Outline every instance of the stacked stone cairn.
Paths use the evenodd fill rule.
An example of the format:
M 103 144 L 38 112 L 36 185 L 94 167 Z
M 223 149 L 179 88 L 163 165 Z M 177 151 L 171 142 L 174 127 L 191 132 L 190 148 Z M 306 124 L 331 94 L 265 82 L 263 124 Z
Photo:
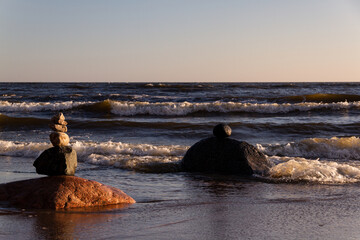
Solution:
M 49 126 L 53 131 L 50 135 L 50 140 L 53 146 L 53 147 L 46 150 L 36 159 L 33 165 L 36 169 L 37 173 L 51 176 L 58 175 L 74 175 L 76 170 L 77 164 L 77 155 L 75 150 L 68 146 L 70 140 L 68 135 L 66 134 L 67 130 L 67 123 L 63 114 L 64 113 L 58 113 L 51 118 L 51 122 Z

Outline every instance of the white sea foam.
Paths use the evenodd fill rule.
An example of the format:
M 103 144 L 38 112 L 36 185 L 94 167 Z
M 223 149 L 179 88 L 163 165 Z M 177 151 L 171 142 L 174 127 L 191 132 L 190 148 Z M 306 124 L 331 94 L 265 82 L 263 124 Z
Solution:
M 314 103 L 316 102 L 296 103 L 284 103 L 280 104 L 276 103 L 253 103 L 231 102 L 221 102 L 217 101 L 213 102 L 194 103 L 188 102 L 155 102 L 155 103 L 139 101 L 121 101 L 105 100 L 110 104 L 112 113 L 123 116 L 131 116 L 141 114 L 145 114 L 165 116 L 184 116 L 192 113 L 201 111 L 210 112 L 221 112 L 225 113 L 234 112 L 276 113 L 286 113 L 296 111 L 306 111 L 322 109 L 340 110 L 341 109 L 360 108 L 360 102 Z M 38 111 L 45 111 L 49 110 L 56 111 L 70 109 L 81 106 L 85 106 L 95 104 L 100 102 L 79 102 L 73 101 L 57 102 L 53 103 L 49 102 L 18 102 L 0 101 L 0 111 L 7 112 L 12 112 L 23 111 L 27 112 Z
M 54 111 L 64 110 L 69 109 L 80 106 L 86 104 L 92 104 L 88 102 L 79 102 L 69 101 L 53 103 L 47 102 L 18 102 L 0 101 L 0 111 L 7 112 L 28 112 L 45 111 L 49 110 Z
M 347 183 L 356 182 L 360 181 L 360 164 L 356 162 L 352 162 L 340 163 L 332 161 L 327 161 L 311 160 L 302 158 L 298 158 L 282 157 L 280 160 L 279 157 L 270 157 L 269 160 L 275 162 L 281 162 L 276 165 L 270 169 L 269 174 L 270 179 L 278 179 L 284 181 L 304 181 L 324 183 Z
M 331 109 L 333 110 L 346 109 L 354 107 L 360 107 L 360 102 L 349 102 L 327 103 L 315 103 L 311 102 L 305 103 L 294 103 L 296 104 L 286 103 L 281 104 L 275 103 L 251 103 L 229 102 L 218 102 L 220 101 L 212 102 L 197 103 L 183 102 L 158 102 L 156 103 L 144 102 L 111 101 L 112 113 L 120 115 L 127 116 L 142 114 L 172 116 L 181 116 L 200 111 L 213 112 L 244 112 L 267 113 L 286 113 L 294 111 L 306 111 L 320 109 Z
M 39 156 L 41 152 L 50 147 L 52 147 L 50 143 L 39 142 L 41 143 L 33 142 L 27 142 L 29 143 L 21 142 L 17 142 L 0 140 L 0 155 L 9 156 L 27 157 L 31 157 L 33 158 Z
M 160 145 L 160 146 L 148 144 L 135 144 L 116 142 L 108 142 L 98 143 L 78 141 L 72 144 L 73 148 L 77 151 L 79 158 L 88 163 L 99 165 L 104 165 L 127 169 L 149 172 L 170 172 L 179 170 L 178 164 L 188 147 L 177 145 Z
M 91 142 L 77 141 L 70 144 L 76 150 L 79 162 L 86 162 L 91 164 L 112 166 L 125 169 L 155 172 L 171 172 L 179 169 L 178 164 L 188 147 L 187 146 L 173 145 L 134 144 L 117 142 L 103 142 L 99 143 Z M 37 158 L 45 149 L 52 147 L 50 143 L 22 142 L 4 141 L 0 139 L 0 155 L 7 156 Z
M 315 138 L 305 139 L 297 142 L 293 142 L 285 144 L 276 144 L 262 145 L 258 144 L 256 147 L 268 155 L 287 156 L 298 156 L 308 158 L 316 158 L 339 159 L 343 160 L 346 159 L 360 160 L 360 138 L 352 136 L 354 137 L 345 137 L 337 138 L 339 137 L 325 138 Z
M 100 154 L 110 155 L 113 154 L 120 154 L 138 156 L 179 156 L 184 154 L 187 148 L 188 147 L 177 145 L 162 145 L 140 144 L 136 144 L 116 142 L 111 141 L 98 143 L 90 142 L 77 141 L 72 143 L 72 147 L 77 151 L 79 155 Z
M 98 142 L 76 141 L 71 143 L 72 147 L 77 151 L 79 162 L 85 162 L 90 164 L 110 166 L 123 169 L 134 170 L 148 172 L 170 172 L 179 171 L 180 168 L 179 163 L 189 146 L 172 145 L 135 144 L 107 141 L 109 142 Z M 343 159 L 335 160 L 323 160 L 317 159 L 313 160 L 302 157 L 293 157 L 285 154 L 290 152 L 284 148 L 281 156 L 268 156 L 268 159 L 275 165 L 270 169 L 268 178 L 273 180 L 290 181 L 307 181 L 323 183 L 341 183 L 356 182 L 360 181 L 360 161 Z M 34 142 L 17 142 L 0 140 L 0 155 L 20 157 L 29 157 L 35 159 L 43 151 L 50 147 L 51 144 L 43 142 L 38 143 Z M 322 142 L 323 145 L 328 145 L 325 151 L 329 151 L 329 157 L 332 152 L 337 152 L 339 147 L 347 149 L 357 148 L 360 140 L 356 137 L 345 139 L 339 138 L 323 139 L 319 140 L 313 139 L 303 140 L 306 142 Z M 303 153 L 301 150 L 295 153 Z M 264 150 L 265 148 L 260 145 L 259 146 Z

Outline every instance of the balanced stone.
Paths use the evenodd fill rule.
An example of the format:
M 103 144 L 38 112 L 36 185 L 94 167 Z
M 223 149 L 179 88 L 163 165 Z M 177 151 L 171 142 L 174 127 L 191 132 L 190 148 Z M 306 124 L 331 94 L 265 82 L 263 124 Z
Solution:
M 69 146 L 68 145 L 70 141 L 69 136 L 65 133 L 67 129 L 66 125 L 56 124 L 60 122 L 64 123 L 65 118 L 62 113 L 59 113 L 50 120 L 55 124 L 48 125 L 56 132 L 52 132 L 49 137 L 51 142 L 54 147 L 48 149 L 41 153 L 41 155 L 37 158 L 33 164 L 38 174 L 43 174 L 51 176 L 56 175 L 74 175 L 76 170 L 77 164 L 77 156 L 76 151 Z
M 52 132 L 50 135 L 50 140 L 54 147 L 55 146 L 66 146 L 68 145 L 70 141 L 69 137 L 66 133 L 60 132 Z
M 66 125 L 54 124 L 50 124 L 49 126 L 53 131 L 66 133 L 67 132 L 67 128 Z
M 65 121 L 65 117 L 63 113 L 61 113 L 61 112 L 57 114 L 52 117 L 51 120 L 53 122 Z
M 231 133 L 232 131 L 229 125 L 223 124 L 219 124 L 214 127 L 213 132 L 214 136 L 218 137 L 219 138 L 223 138 L 231 136 Z
M 51 176 L 56 175 L 74 175 L 77 167 L 77 155 L 75 150 L 68 146 L 63 146 L 61 147 L 57 146 L 48 149 L 43 152 L 35 161 L 33 165 L 36 169 L 37 173 Z
M 51 118 L 51 122 L 55 123 L 56 124 L 57 124 L 66 125 L 67 123 L 65 121 L 65 118 L 63 114 L 64 113 L 59 112 L 61 113 L 59 113 L 55 115 Z M 65 122 L 66 123 L 66 124 L 63 123 Z

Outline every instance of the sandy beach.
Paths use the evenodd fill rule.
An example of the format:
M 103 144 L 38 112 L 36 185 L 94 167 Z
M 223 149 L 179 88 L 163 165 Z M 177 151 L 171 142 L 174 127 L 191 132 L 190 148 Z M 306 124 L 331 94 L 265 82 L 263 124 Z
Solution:
M 11 208 L 3 206 L 0 212 L 0 239 L 7 239 L 335 239 L 358 239 L 360 232 L 358 228 L 360 211 L 358 197 L 360 193 L 359 184 L 337 185 L 326 185 L 299 183 L 269 183 L 252 179 L 245 179 L 234 176 L 178 173 L 156 174 L 135 173 L 116 169 L 106 169 L 109 174 L 103 175 L 93 172 L 106 171 L 100 169 L 89 171 L 93 166 L 82 166 L 78 176 L 94 180 L 120 188 L 136 199 L 137 203 L 129 206 L 119 206 L 89 209 L 74 209 L 70 211 L 35 210 Z M 1 158 L 1 183 L 37 177 L 31 164 L 31 158 Z M 22 166 L 22 169 L 13 169 L 9 162 Z

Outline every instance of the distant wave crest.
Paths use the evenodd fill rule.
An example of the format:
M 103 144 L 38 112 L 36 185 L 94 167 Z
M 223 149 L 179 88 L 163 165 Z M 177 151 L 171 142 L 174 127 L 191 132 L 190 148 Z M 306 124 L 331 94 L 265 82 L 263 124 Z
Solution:
M 344 94 L 335 94 L 319 93 L 315 93 L 317 94 L 301 95 L 291 96 L 287 96 L 271 99 L 274 100 L 280 101 L 295 102 L 314 102 L 321 103 L 319 102 L 326 103 L 349 102 L 356 102 L 360 101 L 360 95 Z
M 48 111 L 57 111 L 75 109 L 80 109 L 86 111 L 98 113 L 110 113 L 122 116 L 148 115 L 161 116 L 185 116 L 190 114 L 199 112 L 216 113 L 286 113 L 299 111 L 301 112 L 310 111 L 333 110 L 337 110 L 355 108 L 360 108 L 360 101 L 356 102 L 317 103 L 315 102 L 291 103 L 253 103 L 231 102 L 222 102 L 218 101 L 212 102 L 195 103 L 187 102 L 156 102 L 122 101 L 105 100 L 98 102 L 78 102 L 70 101 L 53 103 L 47 102 L 28 102 L 14 103 L 6 101 L 0 101 L 0 111 L 5 112 L 25 112 Z
M 179 103 L 175 102 L 163 102 L 159 103 L 139 102 L 111 102 L 112 108 L 111 112 L 118 115 L 129 116 L 143 114 L 169 116 L 183 116 L 198 112 L 230 113 L 286 113 L 298 111 L 307 111 L 323 109 L 330 109 L 334 110 L 345 109 L 355 107 L 360 107 L 360 102 L 356 102 L 350 103 L 346 102 L 334 103 L 297 103 L 293 104 L 287 103 L 280 104 L 276 103 L 248 103 L 226 102 L 221 102 L 217 101 L 215 102 L 197 103 L 183 102 Z

